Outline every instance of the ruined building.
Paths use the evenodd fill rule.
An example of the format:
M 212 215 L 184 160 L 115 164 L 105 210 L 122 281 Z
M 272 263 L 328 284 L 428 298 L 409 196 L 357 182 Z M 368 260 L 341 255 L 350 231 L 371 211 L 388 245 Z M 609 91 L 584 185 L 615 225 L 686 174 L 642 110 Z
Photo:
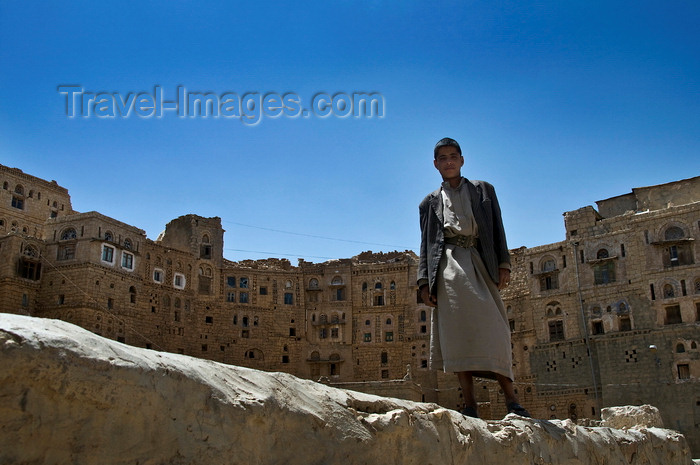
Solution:
M 313 263 L 301 259 L 295 267 L 286 259 L 230 261 L 223 257 L 223 230 L 220 219 L 186 215 L 171 221 L 157 240 L 148 239 L 143 230 L 95 212 L 74 212 L 67 189 L 0 164 L 0 311 L 64 320 L 126 344 L 189 355 L 269 371 L 281 371 L 336 386 L 459 408 L 461 398 L 455 376 L 427 370 L 431 309 L 417 302 L 416 282 L 417 256 L 412 252 L 366 253 L 350 258 Z M 512 250 L 513 272 L 511 285 L 503 294 L 511 323 L 516 385 L 523 404 L 538 418 L 597 418 L 603 406 L 651 403 L 660 409 L 666 426 L 684 432 L 695 455 L 700 453 L 700 277 L 696 239 L 700 237 L 700 177 L 639 189 L 564 214 L 566 238 L 563 242 Z M 498 384 L 484 381 L 479 387 L 480 411 L 484 417 L 500 418 L 506 414 Z

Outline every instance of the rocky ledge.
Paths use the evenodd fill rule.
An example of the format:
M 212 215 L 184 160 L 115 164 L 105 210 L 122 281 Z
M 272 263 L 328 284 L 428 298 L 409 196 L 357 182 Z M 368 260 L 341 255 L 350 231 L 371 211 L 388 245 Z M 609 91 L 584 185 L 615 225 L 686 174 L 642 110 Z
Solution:
M 309 465 L 354 464 L 607 464 L 691 464 L 689 450 L 682 434 L 650 424 L 629 425 L 629 418 L 620 423 L 623 429 L 578 426 L 570 421 L 528 419 L 509 414 L 502 422 L 471 419 L 434 404 L 417 403 L 336 389 L 281 373 L 267 373 L 184 356 L 136 348 L 103 338 L 66 322 L 0 313 L 0 463 L 27 464 L 289 464 Z M 627 408 L 622 415 L 634 417 L 634 409 Z M 638 418 L 651 418 L 648 412 L 641 412 Z

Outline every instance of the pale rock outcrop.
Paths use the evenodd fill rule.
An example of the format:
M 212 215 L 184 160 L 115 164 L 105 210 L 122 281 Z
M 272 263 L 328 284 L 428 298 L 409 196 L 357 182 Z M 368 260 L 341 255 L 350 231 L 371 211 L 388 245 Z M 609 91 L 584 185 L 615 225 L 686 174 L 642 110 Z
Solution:
M 662 428 L 664 427 L 660 412 L 657 408 L 650 405 L 644 405 L 640 406 L 626 406 L 603 408 L 601 411 L 601 426 L 605 426 L 618 429 L 639 428 L 641 426 Z
M 336 389 L 281 373 L 268 373 L 172 354 L 132 347 L 102 338 L 66 322 L 0 313 L 0 463 L 25 464 L 288 464 L 292 465 L 373 464 L 429 465 L 450 464 L 684 464 L 691 463 L 685 437 L 674 431 L 648 426 L 623 430 L 606 427 L 580 427 L 570 421 L 543 421 L 510 415 L 500 422 L 471 419 L 436 405 L 385 398 Z

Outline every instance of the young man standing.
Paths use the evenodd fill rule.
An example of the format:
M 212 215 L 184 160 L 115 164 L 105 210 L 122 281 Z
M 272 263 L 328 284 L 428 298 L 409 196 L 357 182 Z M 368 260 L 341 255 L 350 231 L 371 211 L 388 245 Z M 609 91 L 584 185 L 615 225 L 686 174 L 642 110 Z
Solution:
M 464 164 L 461 148 L 455 140 L 444 137 L 434 147 L 434 165 L 444 180 L 439 189 L 426 196 L 419 206 L 421 231 L 421 239 L 418 284 L 423 302 L 433 308 L 431 319 L 430 368 L 456 373 L 462 389 L 465 405 L 462 414 L 478 418 L 473 382 L 474 376 L 498 380 L 505 395 L 508 412 L 530 417 L 529 413 L 520 405 L 513 385 L 512 358 L 509 323 L 499 291 L 510 283 L 510 259 L 498 201 L 493 186 L 483 181 L 471 181 L 461 176 L 461 168 Z

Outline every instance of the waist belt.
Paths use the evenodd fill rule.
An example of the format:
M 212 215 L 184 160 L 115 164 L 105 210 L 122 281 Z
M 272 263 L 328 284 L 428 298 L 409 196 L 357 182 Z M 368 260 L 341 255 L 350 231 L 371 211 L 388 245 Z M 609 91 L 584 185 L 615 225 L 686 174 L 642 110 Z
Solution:
M 476 247 L 478 243 L 478 237 L 472 235 L 470 236 L 465 236 L 461 235 L 459 236 L 449 237 L 445 237 L 445 243 L 450 244 L 456 245 L 465 248 Z

